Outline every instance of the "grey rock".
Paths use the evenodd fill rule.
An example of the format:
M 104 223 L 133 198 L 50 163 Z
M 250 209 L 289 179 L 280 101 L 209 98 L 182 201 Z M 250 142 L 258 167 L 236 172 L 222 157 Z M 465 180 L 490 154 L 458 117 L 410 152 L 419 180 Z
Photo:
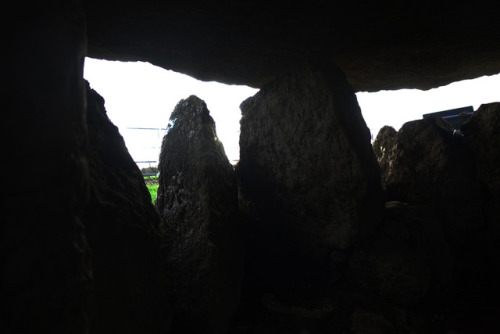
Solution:
M 222 143 L 218 140 L 214 123 L 204 102 L 194 95 L 178 103 L 170 118 L 168 131 L 163 140 L 159 166 L 160 175 L 156 206 L 161 215 L 162 232 L 165 239 L 165 252 L 169 269 L 168 281 L 171 293 L 175 301 L 176 316 L 173 325 L 179 332 L 208 333 L 221 333 L 225 331 L 231 317 L 235 312 L 239 302 L 243 262 L 242 243 L 238 211 L 237 188 L 235 173 L 225 154 Z
M 449 284 L 453 271 L 453 258 L 440 221 L 429 208 L 408 205 L 398 202 L 387 202 L 386 207 L 386 214 L 380 227 L 372 238 L 354 251 L 349 261 L 353 276 L 361 288 L 376 293 L 381 296 L 400 305 L 411 306 L 423 300 L 426 296 L 432 283 L 436 286 Z
M 484 227 L 485 221 L 483 207 L 485 200 L 484 186 L 476 175 L 473 159 L 470 152 L 464 144 L 463 137 L 454 135 L 454 130 L 444 119 L 432 117 L 406 123 L 397 133 L 387 136 L 387 132 L 381 131 L 375 141 L 377 157 L 380 163 L 383 186 L 387 190 L 387 199 L 429 206 L 435 209 L 438 216 L 445 224 L 445 228 L 450 239 L 459 247 L 471 232 L 477 231 Z
M 160 251 L 159 216 L 151 202 L 151 198 L 139 169 L 130 155 L 118 130 L 108 118 L 104 106 L 104 99 L 96 92 L 87 87 L 87 122 L 89 137 L 88 151 L 89 163 L 89 190 L 90 198 L 83 217 L 87 237 L 91 252 L 92 273 L 93 283 L 90 292 L 90 326 L 93 333 L 106 333 L 118 331 L 122 333 L 158 333 L 167 331 L 172 314 L 166 294 L 167 288 L 165 281 L 165 263 Z
M 367 235 L 377 226 L 383 210 L 383 203 L 378 166 L 370 144 L 370 135 L 362 117 L 354 94 L 341 71 L 331 65 L 314 65 L 304 64 L 300 69 L 283 75 L 263 88 L 258 93 L 241 104 L 242 111 L 240 145 L 240 161 L 237 167 L 240 189 L 240 199 L 249 216 L 246 233 L 250 250 L 250 263 L 265 276 L 265 280 L 275 280 L 275 285 L 284 285 L 283 281 L 292 279 L 300 283 L 301 277 L 321 274 L 332 250 L 349 248 L 354 242 Z
M 5 333 L 71 333 L 86 334 L 89 330 L 87 298 L 86 294 L 90 284 L 89 249 L 81 216 L 88 199 L 88 173 L 85 146 L 87 137 L 85 121 L 85 86 L 82 76 L 84 56 L 86 52 L 86 22 L 79 2 L 70 0 L 47 11 L 47 4 L 31 3 L 28 11 L 25 5 L 12 3 L 12 21 L 16 22 L 14 30 L 4 26 L 3 33 L 4 47 L 3 60 L 8 65 L 4 73 L 5 81 L 2 92 L 4 118 L 1 123 L 2 161 L 1 184 L 4 191 L 0 213 L 0 281 L 1 309 L 0 332 Z
M 494 216 L 489 219 L 492 224 L 497 225 L 496 229 L 500 230 L 500 132 L 500 103 L 493 103 L 489 104 L 481 105 L 479 109 L 475 111 L 470 120 L 462 126 L 462 131 L 465 143 L 472 153 L 474 160 L 478 177 L 485 184 L 492 196 L 491 205 Z

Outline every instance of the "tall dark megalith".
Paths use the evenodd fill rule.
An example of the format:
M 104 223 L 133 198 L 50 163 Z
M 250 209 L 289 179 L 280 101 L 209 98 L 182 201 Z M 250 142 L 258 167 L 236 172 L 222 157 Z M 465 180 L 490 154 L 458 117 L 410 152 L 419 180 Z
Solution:
M 500 134 L 500 103 L 491 103 L 482 105 L 474 113 L 470 120 L 462 126 L 462 131 L 465 136 L 465 143 L 472 153 L 475 161 L 477 175 L 481 181 L 485 184 L 491 194 L 488 204 L 489 212 L 488 217 L 498 234 L 500 231 Z
M 168 278 L 169 288 L 175 303 L 174 331 L 181 333 L 223 333 L 227 328 L 231 317 L 236 311 L 239 301 L 243 262 L 242 245 L 239 225 L 236 177 L 233 168 L 226 157 L 222 143 L 218 140 L 214 123 L 204 102 L 194 95 L 178 103 L 171 115 L 168 130 L 163 140 L 159 165 L 160 175 L 156 206 L 161 216 L 161 227 L 165 242 L 165 251 L 169 270 Z
M 91 251 L 92 283 L 89 298 L 90 326 L 92 333 L 107 333 L 111 332 L 130 333 L 163 333 L 168 327 L 171 316 L 169 308 L 169 301 L 166 297 L 165 272 L 165 263 L 160 251 L 159 216 L 151 202 L 151 197 L 145 185 L 142 174 L 130 155 L 118 130 L 106 115 L 103 98 L 95 91 L 87 87 L 87 122 L 89 138 L 87 153 L 89 161 L 89 189 L 90 199 L 83 216 L 86 234 Z
M 483 204 L 485 200 L 485 188 L 476 175 L 474 158 L 464 144 L 465 138 L 443 119 L 430 117 L 425 119 L 408 122 L 397 132 L 381 131 L 374 142 L 375 150 L 379 159 L 381 167 L 383 184 L 390 199 L 416 204 L 427 205 L 434 209 L 439 217 L 443 222 L 450 241 L 460 247 L 471 233 L 482 228 L 484 224 Z
M 82 213 L 87 201 L 87 169 L 85 153 L 86 134 L 83 71 L 83 60 L 86 52 L 85 21 L 79 2 L 70 0 L 63 3 L 13 3 L 9 8 L 10 21 L 1 30 L 4 43 L 3 61 L 6 65 L 4 73 L 5 84 L 2 89 L 3 117 L 0 128 L 3 147 L 1 182 L 4 194 L 1 206 L 0 231 L 0 293 L 1 299 L 0 332 L 8 333 L 86 333 L 88 329 L 86 297 L 90 274 L 86 263 L 88 252 L 82 221 Z
M 241 104 L 242 114 L 240 144 L 240 161 L 237 168 L 240 188 L 240 199 L 248 215 L 246 226 L 249 272 L 256 275 L 256 279 L 262 283 L 284 288 L 290 284 L 304 285 L 301 280 L 316 280 L 328 275 L 330 257 L 335 257 L 335 252 L 348 249 L 357 241 L 375 229 L 382 215 L 383 203 L 378 166 L 370 144 L 370 134 L 362 117 L 355 95 L 342 72 L 333 65 L 305 65 L 296 68 L 263 87 L 258 93 Z

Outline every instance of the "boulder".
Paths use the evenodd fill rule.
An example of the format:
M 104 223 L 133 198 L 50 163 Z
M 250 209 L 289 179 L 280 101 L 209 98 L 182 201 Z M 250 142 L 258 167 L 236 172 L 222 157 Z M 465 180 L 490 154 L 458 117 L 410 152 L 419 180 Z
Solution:
M 452 268 L 453 258 L 440 221 L 433 213 L 431 209 L 420 206 L 411 206 L 398 202 L 387 202 L 384 219 L 376 233 L 369 241 L 357 247 L 350 258 L 349 263 L 352 272 L 353 278 L 361 289 L 374 293 L 399 305 L 406 306 L 411 306 L 423 300 L 426 296 L 432 284 L 435 288 L 448 285 L 452 277 Z
M 385 191 L 387 190 L 386 187 L 388 177 L 392 172 L 392 164 L 390 159 L 394 156 L 394 152 L 395 147 L 393 144 L 397 135 L 397 131 L 392 127 L 388 126 L 383 126 L 380 130 L 377 136 L 372 145 L 376 157 L 378 162 L 381 167 L 381 177 L 382 185 Z
M 479 109 L 475 111 L 470 120 L 462 126 L 461 130 L 465 137 L 465 142 L 473 155 L 478 177 L 485 185 L 488 189 L 492 197 L 490 205 L 495 213 L 490 219 L 491 223 L 496 225 L 496 229 L 500 230 L 500 103 L 490 103 L 492 104 L 481 105 Z
M 479 106 L 468 122 L 463 125 L 461 129 L 464 136 L 464 142 L 472 154 L 478 178 L 482 181 L 488 193 L 484 204 L 486 223 L 484 230 L 473 236 L 472 240 L 467 243 L 467 250 L 468 262 L 472 277 L 479 276 L 487 294 L 491 295 L 498 294 L 498 281 L 500 277 L 500 262 L 496 259 L 500 258 L 500 245 L 498 241 L 500 237 L 500 103 L 492 103 Z M 497 303 L 493 298 L 491 304 Z
M 332 65 L 311 63 L 284 74 L 241 104 L 242 113 L 240 143 L 240 161 L 237 167 L 240 189 L 240 200 L 250 219 L 246 225 L 247 246 L 251 249 L 247 258 L 251 267 L 248 271 L 259 276 L 276 287 L 284 287 L 287 283 L 301 285 L 301 278 L 315 280 L 324 275 L 331 252 L 337 249 L 344 250 L 376 228 L 383 210 L 383 202 L 378 166 L 370 145 L 370 134 L 363 119 L 355 96 L 341 71 Z
M 484 186 L 476 176 L 473 158 L 464 143 L 462 135 L 441 118 L 435 117 L 405 123 L 396 135 L 392 132 L 388 137 L 388 131 L 381 131 L 374 142 L 377 157 L 380 163 L 383 185 L 387 192 L 387 198 L 413 204 L 427 205 L 434 209 L 440 220 L 444 222 L 448 237 L 455 241 L 458 246 L 463 243 L 470 233 L 481 229 L 485 224 L 483 208 L 485 200 Z
M 161 255 L 158 229 L 159 225 L 159 216 L 151 202 L 151 198 L 139 169 L 130 155 L 118 130 L 107 117 L 103 98 L 87 86 L 87 124 L 89 136 L 88 150 L 89 164 L 89 192 L 90 198 L 83 217 L 87 237 L 91 252 L 92 273 L 93 283 L 90 293 L 90 326 L 93 333 L 163 333 L 167 329 L 171 314 L 166 296 L 165 275 L 165 263 Z
M 80 1 L 70 0 L 63 4 L 29 3 L 30 10 L 26 10 L 26 4 L 12 3 L 12 27 L 3 26 L 2 36 L 4 52 L 2 57 L 7 66 L 4 72 L 5 84 L 2 89 L 3 117 L 1 122 L 2 168 L 0 179 L 3 191 L 0 221 L 0 292 L 1 300 L 0 333 L 88 333 L 88 309 L 86 302 L 90 273 L 88 260 L 89 254 L 82 217 L 88 198 L 88 173 L 85 149 L 86 139 L 83 69 L 83 58 L 86 52 L 86 24 Z
M 165 240 L 165 251 L 169 268 L 168 283 L 175 302 L 175 310 L 176 314 L 173 327 L 181 333 L 221 333 L 226 330 L 230 319 L 238 306 L 242 274 L 243 258 L 238 206 L 236 178 L 233 167 L 228 161 L 222 144 L 217 137 L 215 125 L 204 102 L 194 95 L 178 103 L 171 115 L 167 133 L 163 139 L 159 165 L 159 185 L 156 202 L 156 206 L 161 215 L 161 227 Z
M 412 205 L 427 207 L 437 218 L 436 224 L 442 224 L 444 239 L 449 246 L 451 256 L 440 267 L 451 273 L 451 284 L 453 295 L 448 295 L 446 303 L 452 304 L 449 300 L 456 298 L 464 305 L 476 309 L 474 317 L 485 312 L 490 314 L 496 301 L 491 296 L 498 295 L 497 281 L 500 276 L 500 268 L 496 260 L 500 254 L 500 249 L 498 245 L 499 229 L 498 198 L 495 194 L 497 187 L 498 140 L 495 136 L 498 132 L 498 104 L 491 104 L 480 108 L 457 132 L 442 118 L 430 118 L 406 123 L 396 135 L 388 136 L 381 132 L 374 143 L 376 152 L 380 163 L 388 198 L 405 201 Z M 375 256 L 376 252 L 370 252 L 369 256 Z M 466 312 L 462 309 L 456 313 Z M 458 322 L 459 316 L 453 319 Z M 475 304 L 478 299 L 481 303 Z

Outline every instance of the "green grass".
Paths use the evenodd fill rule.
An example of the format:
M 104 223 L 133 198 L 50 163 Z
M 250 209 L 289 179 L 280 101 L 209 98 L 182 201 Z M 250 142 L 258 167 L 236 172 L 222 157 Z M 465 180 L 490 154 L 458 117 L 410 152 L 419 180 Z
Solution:
M 150 193 L 152 202 L 154 205 L 157 194 L 157 191 L 159 186 L 158 184 L 147 184 L 147 187 Z
M 145 182 L 148 189 L 150 193 L 152 202 L 154 205 L 157 194 L 157 191 L 159 186 L 158 183 L 158 177 L 156 176 L 147 176 L 149 177 L 144 177 Z

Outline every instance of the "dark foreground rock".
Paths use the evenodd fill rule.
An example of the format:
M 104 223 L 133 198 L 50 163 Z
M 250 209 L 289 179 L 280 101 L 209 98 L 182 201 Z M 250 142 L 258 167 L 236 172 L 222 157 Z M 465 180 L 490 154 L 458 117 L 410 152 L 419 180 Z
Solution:
M 258 93 L 241 104 L 242 114 L 240 144 L 240 161 L 237 168 L 240 184 L 241 202 L 249 214 L 246 234 L 248 238 L 250 272 L 259 276 L 263 284 L 270 284 L 280 288 L 289 284 L 305 287 L 301 279 L 316 281 L 326 274 L 324 268 L 330 265 L 330 253 L 335 250 L 344 250 L 376 228 L 381 216 L 383 205 L 378 166 L 371 148 L 369 132 L 362 118 L 355 95 L 341 72 L 333 66 L 304 65 L 295 71 L 286 74 L 266 86 Z
M 394 155 L 394 150 L 396 147 L 394 144 L 397 135 L 397 131 L 392 127 L 388 126 L 383 126 L 380 130 L 375 139 L 372 146 L 378 162 L 381 167 L 381 176 L 382 186 L 385 192 L 387 188 L 388 177 L 392 174 L 392 165 L 391 160 Z
M 350 265 L 354 278 L 358 283 L 360 288 L 373 292 L 402 306 L 411 306 L 423 300 L 426 296 L 432 284 L 439 285 L 449 284 L 452 274 L 452 255 L 446 240 L 442 225 L 431 209 L 425 207 L 411 206 L 398 202 L 388 202 L 383 222 L 375 235 L 368 241 L 356 249 L 350 259 Z
M 490 212 L 489 219 L 490 223 L 496 225 L 496 229 L 500 231 L 500 133 L 500 103 L 490 103 L 492 104 L 481 105 L 468 122 L 462 126 L 462 132 L 465 137 L 465 143 L 473 155 L 478 177 L 486 186 L 491 194 L 491 199 L 488 204 Z
M 485 200 L 485 186 L 476 176 L 474 163 L 470 151 L 465 147 L 463 136 L 441 118 L 427 118 L 404 124 L 397 134 L 388 135 L 388 131 L 381 131 L 374 143 L 376 153 L 381 166 L 382 181 L 389 199 L 416 204 L 427 205 L 435 209 L 438 216 L 445 224 L 448 236 L 457 247 L 464 243 L 470 233 L 481 229 L 485 224 L 483 207 Z
M 175 304 L 174 330 L 180 333 L 221 333 L 226 330 L 231 316 L 235 313 L 239 300 L 243 261 L 242 246 L 238 216 L 238 205 L 236 180 L 233 168 L 228 161 L 221 143 L 217 138 L 214 122 L 204 102 L 194 95 L 178 103 L 170 118 L 168 131 L 163 140 L 159 166 L 160 175 L 156 206 L 161 215 L 162 229 L 166 242 L 166 250 L 169 272 L 168 281 Z
M 498 103 L 481 106 L 467 122 L 457 132 L 442 118 L 428 118 L 407 123 L 397 132 L 387 127 L 382 129 L 374 143 L 374 150 L 381 167 L 382 182 L 389 198 L 407 202 L 404 216 L 399 215 L 397 208 L 386 209 L 386 217 L 374 239 L 359 247 L 350 259 L 352 273 L 361 286 L 402 305 L 418 304 L 423 311 L 421 315 L 427 326 L 427 331 L 436 330 L 446 322 L 466 333 L 489 331 L 499 327 L 495 320 L 498 313 L 496 296 L 500 293 L 497 282 L 500 278 L 500 267 L 497 260 L 500 255 L 499 239 L 498 180 L 500 108 Z M 438 316 L 444 321 L 429 321 L 429 315 Z M 420 296 L 412 302 L 407 298 L 411 290 L 413 298 Z
M 0 333 L 88 333 L 88 309 L 85 303 L 89 280 L 88 256 L 89 252 L 82 222 L 82 213 L 88 200 L 85 145 L 86 139 L 83 69 L 83 58 L 86 52 L 86 27 L 85 18 L 77 1 L 66 1 L 63 6 L 54 6 L 48 9 L 47 4 L 35 3 L 30 11 L 25 11 L 26 6 L 13 3 L 11 8 L 16 27 L 12 31 L 5 26 L 2 28 L 4 45 L 3 60 L 8 65 L 4 72 L 4 83 L 1 94 L 3 103 L 1 124 L 2 162 L 0 177 L 3 192 L 0 213 Z
M 163 333 L 167 329 L 170 318 L 169 305 L 166 297 L 165 274 L 165 264 L 161 256 L 158 230 L 159 224 L 159 216 L 154 207 L 140 171 L 130 155 L 118 130 L 107 117 L 104 107 L 104 100 L 94 91 L 87 87 L 87 121 L 89 136 L 88 150 L 90 179 L 90 200 L 84 215 L 85 229 L 91 251 L 92 276 L 93 282 L 90 294 L 90 327 L 93 333 Z
M 480 275 L 482 283 L 495 288 L 500 278 L 500 238 L 500 103 L 483 104 L 474 113 L 470 120 L 461 127 L 466 147 L 470 150 L 478 177 L 483 183 L 488 192 L 483 206 L 485 214 L 485 228 L 473 236 L 471 241 L 467 243 L 467 255 L 471 276 Z M 492 288 L 487 288 L 491 291 L 496 291 Z

